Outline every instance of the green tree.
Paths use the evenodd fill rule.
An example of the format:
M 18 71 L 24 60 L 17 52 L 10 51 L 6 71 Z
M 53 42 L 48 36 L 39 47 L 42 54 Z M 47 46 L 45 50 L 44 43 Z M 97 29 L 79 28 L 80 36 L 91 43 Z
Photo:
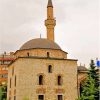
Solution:
M 81 95 L 80 100 L 95 100 L 95 95 L 94 95 L 96 91 L 94 83 L 95 83 L 94 79 L 91 77 L 89 77 L 85 82 L 83 86 L 83 89 Z
M 2 94 L 3 96 L 2 90 L 2 86 L 0 86 L 0 100 L 2 100 Z
M 95 60 L 91 60 L 90 67 L 90 69 L 88 73 L 88 77 L 89 76 L 93 77 L 91 78 L 94 79 L 94 85 L 96 90 L 94 96 L 95 94 L 95 100 L 99 100 L 99 71 L 96 67 L 94 61 Z
M 85 82 L 84 83 L 83 87 L 82 88 L 81 96 L 80 96 L 79 100 L 99 100 L 99 76 L 95 65 L 93 60 L 91 60 L 90 67 L 90 68 L 88 72 L 88 76 Z
M 0 88 L 0 100 L 6 100 L 7 98 L 7 86 L 5 85 L 1 85 Z

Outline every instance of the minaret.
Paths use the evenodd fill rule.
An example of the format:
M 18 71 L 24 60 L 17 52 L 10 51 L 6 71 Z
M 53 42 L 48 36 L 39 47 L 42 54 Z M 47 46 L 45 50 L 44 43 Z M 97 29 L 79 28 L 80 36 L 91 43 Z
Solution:
M 50 40 L 54 41 L 54 28 L 56 24 L 56 20 L 54 18 L 53 11 L 53 7 L 52 0 L 48 0 L 47 11 L 47 20 L 45 20 L 45 25 L 47 29 L 47 39 Z

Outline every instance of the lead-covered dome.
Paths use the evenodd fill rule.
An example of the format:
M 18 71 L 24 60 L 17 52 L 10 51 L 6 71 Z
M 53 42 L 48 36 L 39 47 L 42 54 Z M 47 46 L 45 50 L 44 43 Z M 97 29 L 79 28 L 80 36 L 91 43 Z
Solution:
M 61 50 L 60 46 L 54 42 L 50 40 L 41 38 L 36 38 L 38 39 L 33 39 L 27 42 L 23 45 L 22 46 L 20 49 L 21 50 L 33 49 L 37 48 L 46 49 L 60 49 Z

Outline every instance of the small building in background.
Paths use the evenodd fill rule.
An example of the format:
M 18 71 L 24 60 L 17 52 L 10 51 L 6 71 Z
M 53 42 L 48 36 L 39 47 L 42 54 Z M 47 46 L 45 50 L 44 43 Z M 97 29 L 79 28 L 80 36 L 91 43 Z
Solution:
M 78 93 L 79 97 L 80 95 L 82 88 L 81 90 L 82 85 L 86 79 L 87 78 L 88 70 L 85 66 L 84 64 L 84 66 L 80 65 L 80 67 L 79 65 L 77 71 L 78 69 Z
M 0 85 L 6 84 L 7 83 L 8 75 L 8 66 L 11 62 L 15 60 L 13 53 L 13 52 L 8 53 L 4 52 L 4 53 L 0 55 Z

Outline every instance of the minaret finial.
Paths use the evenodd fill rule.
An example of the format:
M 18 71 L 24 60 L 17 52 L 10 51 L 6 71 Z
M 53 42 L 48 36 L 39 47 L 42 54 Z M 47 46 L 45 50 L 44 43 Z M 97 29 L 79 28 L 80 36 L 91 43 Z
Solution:
M 52 0 L 48 0 L 48 4 L 47 7 L 53 7 Z
M 41 35 L 40 33 L 40 37 L 41 39 Z

